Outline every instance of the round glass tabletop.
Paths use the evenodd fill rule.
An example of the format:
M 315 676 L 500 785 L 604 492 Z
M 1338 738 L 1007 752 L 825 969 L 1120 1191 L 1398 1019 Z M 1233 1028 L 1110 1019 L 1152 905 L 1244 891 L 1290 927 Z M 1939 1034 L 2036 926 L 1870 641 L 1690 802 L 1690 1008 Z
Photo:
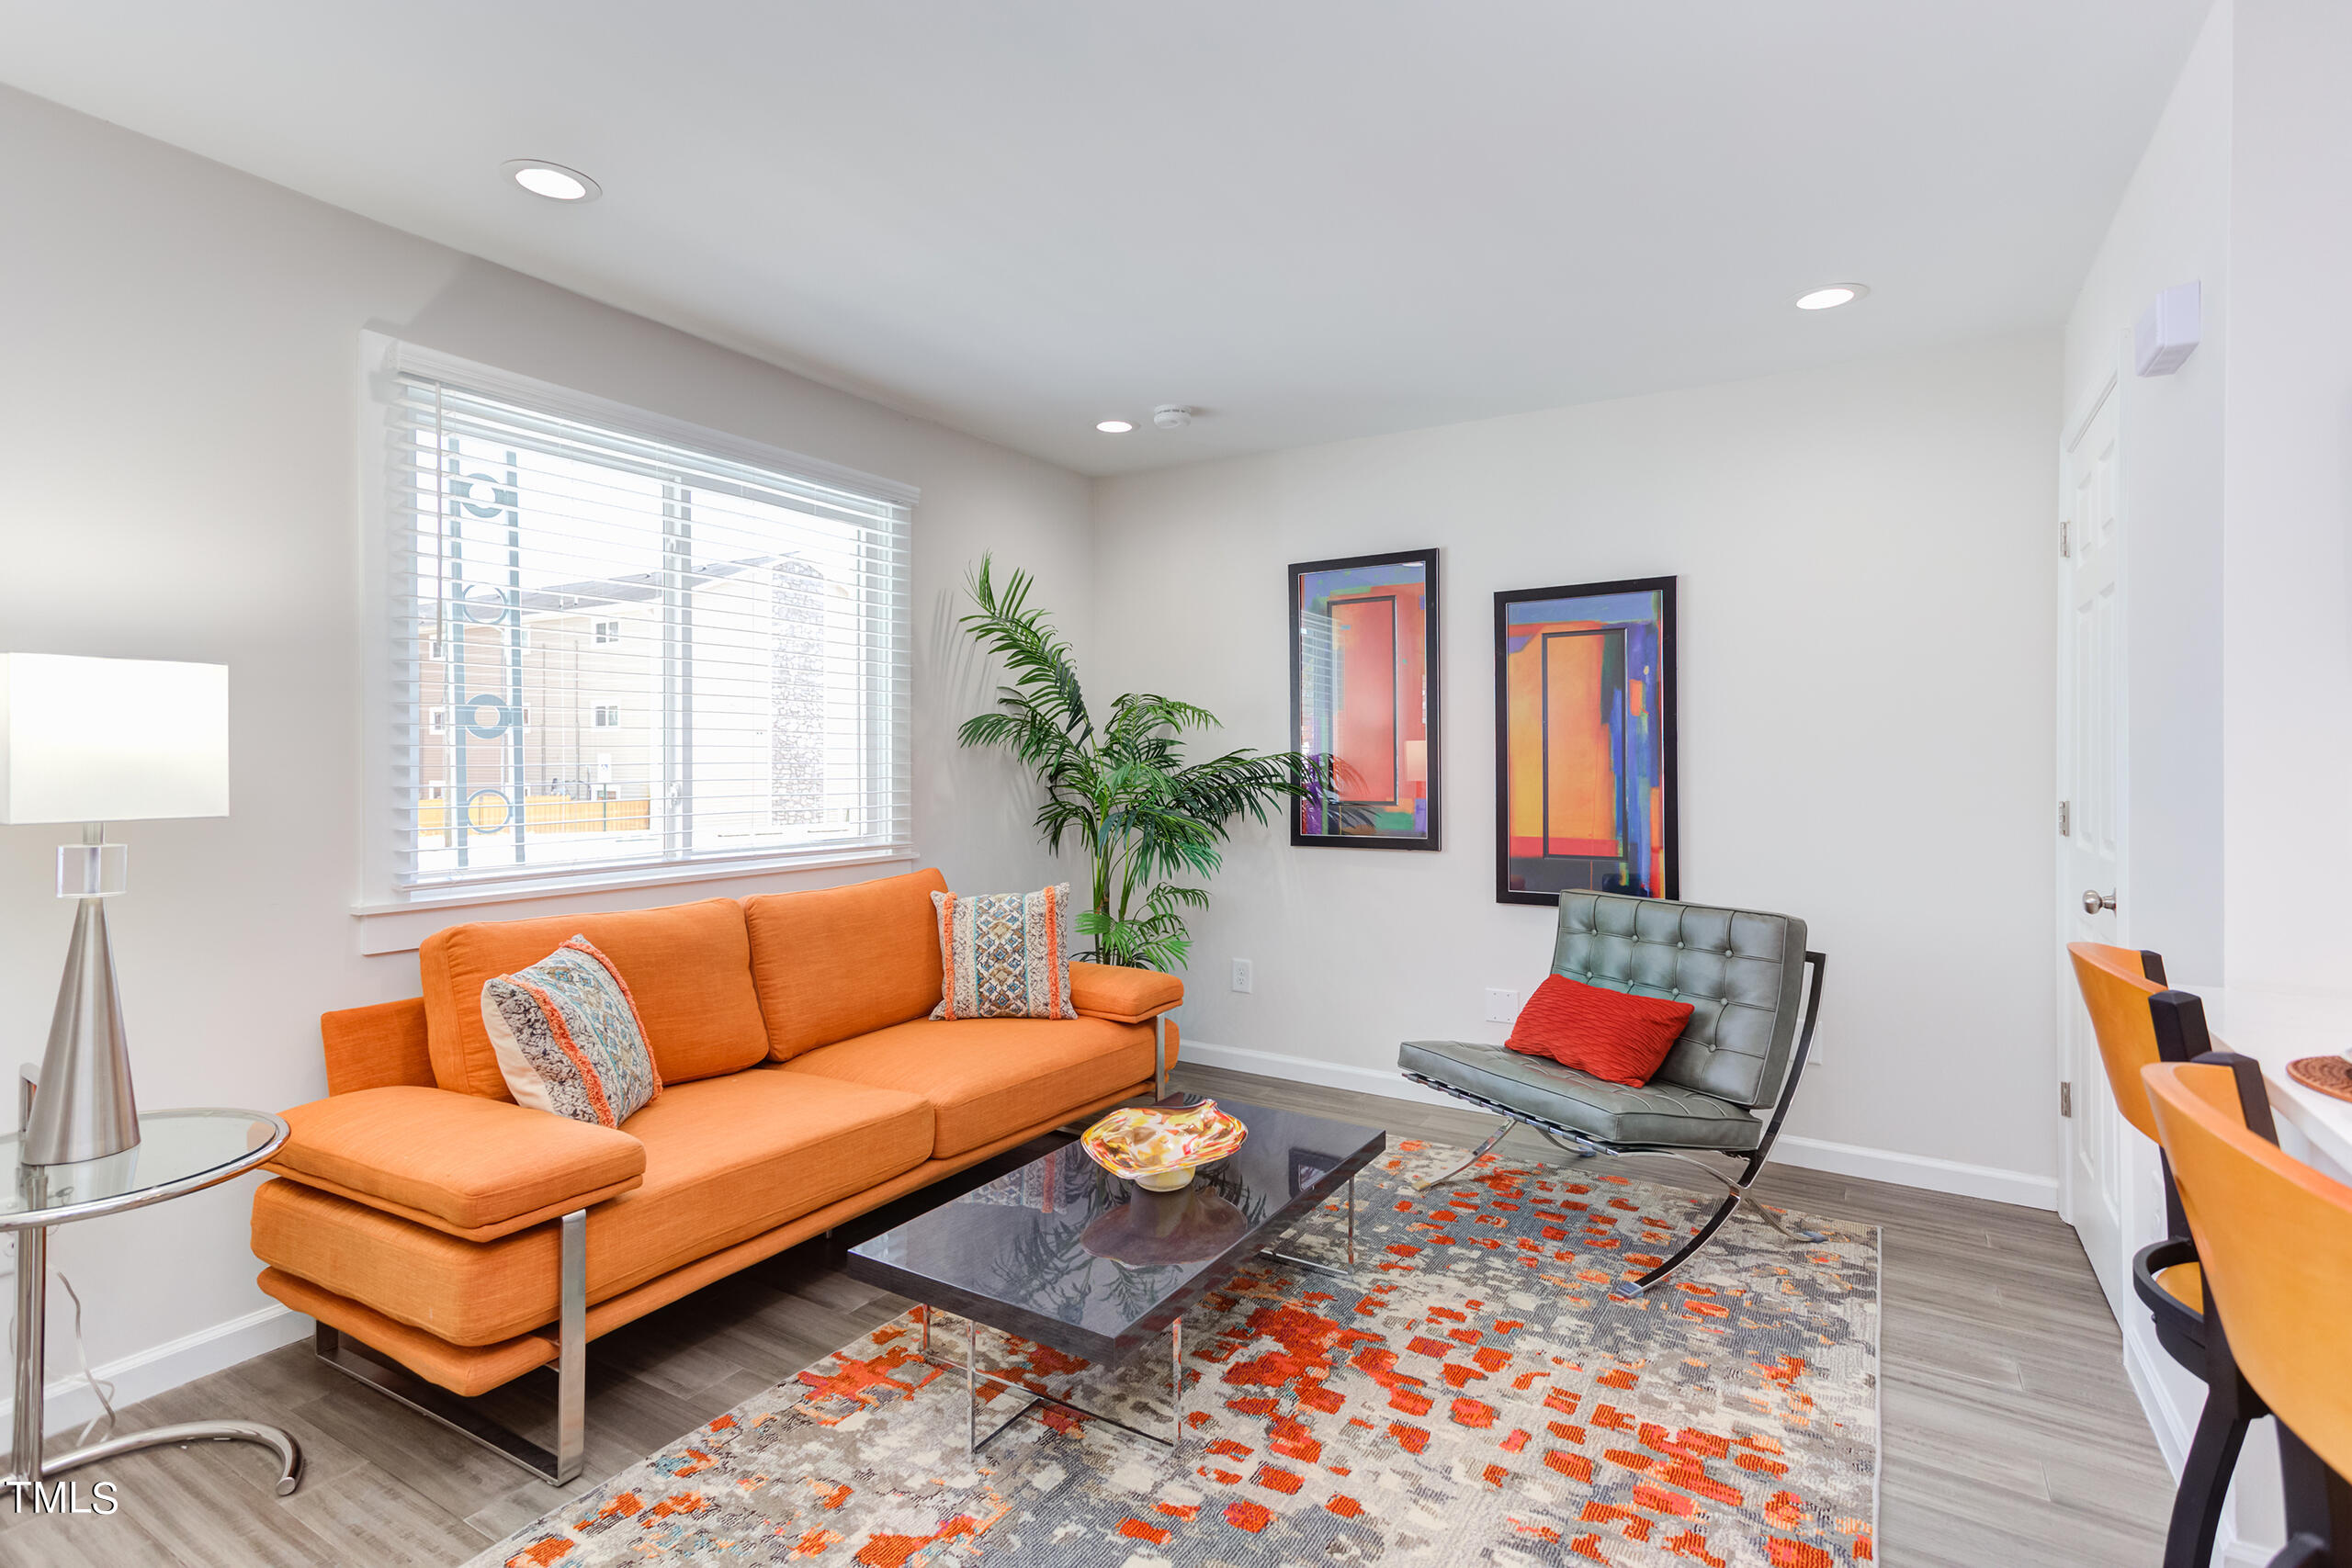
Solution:
M 0 1191 L 0 1231 L 50 1224 L 142 1206 L 218 1183 L 265 1161 L 288 1136 L 288 1124 L 277 1116 L 248 1111 L 208 1108 L 170 1110 L 140 1115 L 141 1144 L 105 1159 L 51 1166 L 28 1166 L 19 1162 L 21 1134 L 0 1134 L 0 1168 L 10 1179 Z

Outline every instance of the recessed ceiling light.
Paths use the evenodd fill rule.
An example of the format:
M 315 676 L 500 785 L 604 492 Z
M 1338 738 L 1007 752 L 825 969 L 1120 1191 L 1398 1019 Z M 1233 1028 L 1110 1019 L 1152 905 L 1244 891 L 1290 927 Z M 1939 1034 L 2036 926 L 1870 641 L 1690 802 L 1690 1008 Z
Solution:
M 1828 310 L 1848 304 L 1865 297 L 1871 291 L 1866 285 L 1847 283 L 1829 286 L 1802 295 L 1795 302 L 1797 309 L 1808 310 Z
M 513 160 L 503 165 L 506 172 L 526 191 L 549 199 L 565 202 L 579 202 L 595 199 L 601 193 L 601 187 L 594 179 L 577 171 L 541 160 Z
M 1109 434 L 1124 434 L 1131 432 L 1135 427 L 1131 422 L 1116 419 L 1100 421 L 1095 427 L 1099 432 Z

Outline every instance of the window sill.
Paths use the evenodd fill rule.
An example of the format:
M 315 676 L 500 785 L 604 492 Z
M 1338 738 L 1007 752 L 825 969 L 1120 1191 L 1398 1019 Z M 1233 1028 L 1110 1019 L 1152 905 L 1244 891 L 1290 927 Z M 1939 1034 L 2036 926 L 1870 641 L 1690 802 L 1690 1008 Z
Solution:
M 909 849 L 882 848 L 691 867 L 671 866 L 563 879 L 551 883 L 434 889 L 405 899 L 357 903 L 351 907 L 361 954 L 376 955 L 413 951 L 435 931 L 475 919 L 514 919 L 600 912 L 647 907 L 646 889 L 690 886 L 703 897 L 734 897 L 834 886 L 864 879 L 853 873 L 913 864 L 918 857 Z

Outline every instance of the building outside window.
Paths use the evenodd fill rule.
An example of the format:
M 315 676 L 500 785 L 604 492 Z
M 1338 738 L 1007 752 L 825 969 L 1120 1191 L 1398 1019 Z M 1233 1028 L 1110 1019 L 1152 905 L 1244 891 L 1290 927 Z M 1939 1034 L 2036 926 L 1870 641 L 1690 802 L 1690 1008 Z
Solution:
M 396 786 L 405 778 L 394 883 L 413 892 L 439 886 L 734 861 L 786 861 L 902 850 L 907 840 L 907 550 L 911 492 L 880 480 L 850 481 L 815 463 L 392 344 L 390 459 L 407 504 L 393 520 L 409 569 L 390 608 L 413 653 L 394 664 L 392 712 L 421 716 L 392 736 Z

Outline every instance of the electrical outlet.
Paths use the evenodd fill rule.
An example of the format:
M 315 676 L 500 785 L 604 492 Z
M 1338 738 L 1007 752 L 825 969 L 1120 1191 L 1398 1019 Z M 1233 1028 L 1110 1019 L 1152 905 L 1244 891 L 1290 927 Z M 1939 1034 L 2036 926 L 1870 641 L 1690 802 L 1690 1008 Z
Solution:
M 1254 972 L 1252 961 L 1242 958 L 1232 959 L 1230 987 L 1233 992 L 1245 994 L 1252 992 L 1254 985 Z
M 1517 992 L 1508 988 L 1489 987 L 1485 990 L 1486 1021 L 1510 1022 L 1515 1020 L 1517 1010 Z

